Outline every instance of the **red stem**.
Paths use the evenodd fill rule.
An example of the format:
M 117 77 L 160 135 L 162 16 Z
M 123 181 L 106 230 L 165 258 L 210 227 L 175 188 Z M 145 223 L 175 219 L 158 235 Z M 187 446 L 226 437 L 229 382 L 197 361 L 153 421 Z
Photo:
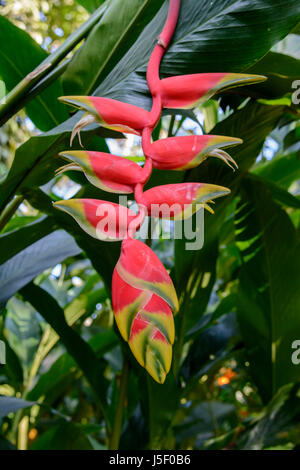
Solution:
M 169 45 L 175 31 L 180 9 L 181 0 L 170 0 L 168 14 L 164 27 L 158 39 L 158 42 L 153 51 L 150 58 L 147 69 L 147 83 L 153 99 L 150 115 L 149 125 L 142 130 L 142 145 L 145 158 L 145 164 L 143 168 L 144 174 L 143 182 L 137 184 L 134 192 L 136 201 L 140 207 L 137 217 L 141 214 L 143 203 L 143 187 L 150 177 L 152 171 L 151 148 L 151 138 L 152 132 L 156 126 L 161 116 L 162 108 L 162 101 L 160 93 L 160 84 L 159 69 L 162 58 L 166 50 Z

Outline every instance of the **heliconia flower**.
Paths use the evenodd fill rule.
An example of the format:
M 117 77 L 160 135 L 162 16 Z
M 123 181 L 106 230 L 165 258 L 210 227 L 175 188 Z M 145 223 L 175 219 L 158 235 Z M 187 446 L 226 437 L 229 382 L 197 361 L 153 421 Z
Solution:
M 160 260 L 148 246 L 138 240 L 126 239 L 122 244 L 122 248 L 121 255 L 116 267 L 121 277 L 129 284 L 138 289 L 149 290 L 165 300 L 173 310 L 177 311 L 179 307 L 176 291 L 168 274 Z
M 161 80 L 160 85 L 163 107 L 168 108 L 192 108 L 204 102 L 217 93 L 226 89 L 232 88 L 243 85 L 256 83 L 266 80 L 266 77 L 258 75 L 253 75 L 230 73 L 202 73 L 200 74 L 194 74 L 172 77 Z
M 221 149 L 243 143 L 241 139 L 237 138 L 223 136 L 209 135 L 189 136 L 172 137 L 155 141 L 151 145 L 151 158 L 154 167 L 163 170 L 185 170 L 197 166 L 210 156 L 218 158 L 224 161 L 229 166 L 234 169 L 232 165 L 237 166 L 233 158 L 226 152 Z
M 143 193 L 143 203 L 147 210 L 149 216 L 163 218 L 178 220 L 184 219 L 189 217 L 202 207 L 208 210 L 209 212 L 214 213 L 209 204 L 214 199 L 231 193 L 228 188 L 212 184 L 198 183 L 186 183 L 171 184 L 154 187 Z
M 91 183 L 102 190 L 115 193 L 126 194 L 132 193 L 136 184 L 144 181 L 143 169 L 136 163 L 125 158 L 106 153 L 93 151 L 66 151 L 59 154 L 72 162 L 71 164 L 65 166 L 58 170 L 58 174 L 69 170 L 82 170 Z
M 112 283 L 112 299 L 116 322 L 122 336 L 128 343 L 137 360 L 157 382 L 163 383 L 171 365 L 172 355 L 172 345 L 174 341 L 175 333 L 173 316 L 170 305 L 174 310 L 178 310 L 178 302 L 176 293 L 170 277 L 161 262 L 148 246 L 137 240 L 129 239 L 122 242 L 122 249 L 120 258 L 115 268 Z
M 72 199 L 55 202 L 54 205 L 56 208 L 66 212 L 74 218 L 84 231 L 93 237 L 99 239 L 106 241 L 117 241 L 122 240 L 135 233 L 142 223 L 145 215 L 142 210 L 138 215 L 126 207 L 111 202 L 93 199 Z
M 143 128 L 147 126 L 149 122 L 149 113 L 142 108 L 112 99 L 92 96 L 65 96 L 58 98 L 61 102 L 69 104 L 87 112 L 74 128 L 72 133 L 71 142 L 78 133 L 85 127 L 92 122 L 96 122 L 102 126 L 116 131 L 138 135 L 141 135 Z

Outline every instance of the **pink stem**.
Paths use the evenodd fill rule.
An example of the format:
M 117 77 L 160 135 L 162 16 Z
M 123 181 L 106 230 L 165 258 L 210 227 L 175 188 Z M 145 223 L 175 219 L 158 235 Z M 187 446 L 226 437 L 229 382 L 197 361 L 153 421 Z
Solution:
M 139 212 L 136 217 L 141 216 L 141 212 L 145 210 L 143 202 L 143 187 L 150 177 L 152 171 L 151 148 L 151 138 L 152 132 L 156 126 L 161 116 L 162 108 L 162 101 L 160 93 L 160 84 L 159 69 L 162 58 L 166 50 L 169 45 L 175 31 L 180 9 L 181 0 L 170 0 L 168 15 L 163 29 L 158 39 L 158 42 L 153 51 L 150 58 L 147 69 L 147 83 L 153 99 L 149 122 L 148 126 L 143 129 L 142 134 L 142 145 L 145 158 L 145 164 L 143 168 L 144 173 L 143 182 L 137 184 L 134 191 L 135 199 L 139 206 Z
M 179 14 L 181 0 L 170 0 L 169 9 L 167 19 L 163 29 L 158 39 L 158 43 L 155 47 L 153 51 L 148 64 L 147 73 L 147 81 L 149 89 L 153 97 L 159 92 L 159 69 L 161 60 L 174 34 Z

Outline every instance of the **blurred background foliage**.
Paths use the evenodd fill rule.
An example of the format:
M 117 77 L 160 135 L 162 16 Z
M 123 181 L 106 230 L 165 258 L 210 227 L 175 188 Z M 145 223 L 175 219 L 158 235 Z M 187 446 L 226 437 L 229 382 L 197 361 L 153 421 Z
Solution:
M 6 359 L 0 369 L 0 449 L 109 449 L 119 408 L 124 407 L 119 449 L 294 449 L 300 446 L 300 364 L 295 341 L 300 340 L 300 269 L 300 195 L 299 109 L 294 82 L 300 79 L 299 50 L 299 6 L 293 1 L 276 1 L 216 2 L 185 0 L 175 38 L 162 64 L 162 75 L 216 71 L 247 71 L 268 76 L 268 82 L 223 93 L 192 112 L 170 114 L 167 109 L 152 136 L 156 139 L 169 136 L 208 133 L 241 137 L 245 143 L 231 152 L 240 167 L 234 174 L 217 161 L 208 161 L 188 172 L 154 172 L 148 187 L 168 182 L 197 181 L 228 185 L 233 194 L 216 204 L 215 216 L 205 214 L 205 244 L 200 251 L 185 251 L 186 240 L 173 240 L 167 224 L 159 224 L 152 246 L 171 274 L 179 294 L 181 309 L 177 316 L 173 366 L 164 386 L 153 382 L 131 356 L 115 328 L 110 298 L 110 277 L 121 247 L 117 244 L 107 244 L 91 239 L 68 217 L 53 210 L 51 201 L 75 196 L 115 200 L 114 196 L 91 187 L 82 175 L 74 172 L 55 177 L 55 169 L 62 165 L 57 153 L 68 148 L 70 133 L 79 116 L 57 102 L 58 95 L 75 93 L 114 97 L 148 108 L 151 103 L 145 81 L 145 68 L 151 50 L 164 21 L 168 2 L 139 0 L 70 0 L 49 2 L 44 0 L 0 1 L 0 76 L 14 98 L 0 109 L 0 206 L 2 213 L 0 220 L 0 339 L 5 343 Z M 140 140 L 93 126 L 81 133 L 85 148 L 141 157 Z M 44 60 L 53 62 L 45 74 L 15 95 L 15 86 Z M 124 404 L 119 400 L 124 363 L 129 363 L 128 387 Z M 73 34 L 72 48 L 64 42 Z M 81 35 L 77 29 L 90 22 Z

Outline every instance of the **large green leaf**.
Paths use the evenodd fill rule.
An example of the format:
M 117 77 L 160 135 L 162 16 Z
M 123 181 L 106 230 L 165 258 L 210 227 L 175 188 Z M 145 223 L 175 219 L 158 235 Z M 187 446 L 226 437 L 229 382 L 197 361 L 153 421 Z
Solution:
M 148 386 L 144 391 L 143 402 L 146 402 L 147 410 L 146 418 L 149 424 L 149 440 L 151 449 L 160 449 L 165 447 L 164 441 L 167 439 L 168 432 L 172 425 L 175 414 L 179 404 L 181 389 L 179 382 L 177 382 L 172 372 L 170 372 L 167 377 L 163 385 L 158 384 L 151 378 L 144 375 L 141 387 Z
M 242 2 L 238 0 L 224 0 L 208 3 L 204 0 L 183 0 L 178 24 L 172 44 L 163 59 L 161 67 L 161 75 L 174 75 L 204 72 L 239 72 L 249 67 L 269 51 L 272 46 L 290 32 L 300 19 L 300 6 L 288 0 L 276 0 L 272 2 L 265 0 L 246 1 Z M 161 30 L 167 14 L 168 1 L 163 6 L 129 51 L 95 91 L 96 96 L 110 96 L 148 109 L 151 103 L 145 80 L 145 73 L 147 63 L 157 37 Z
M 295 208 L 296 209 L 300 209 L 300 199 L 284 189 L 282 187 L 256 175 L 247 176 L 255 181 L 262 182 L 266 186 L 273 200 L 287 207 Z
M 19 358 L 16 353 L 11 347 L 7 339 L 4 343 L 5 355 L 5 363 L 2 367 L 2 372 L 8 379 L 11 386 L 16 390 L 21 390 L 23 386 L 23 379 L 24 381 L 22 365 Z
M 68 66 L 62 77 L 65 94 L 70 95 L 89 95 L 101 82 L 119 61 L 137 39 L 143 29 L 151 20 L 165 0 L 110 0 L 110 4 L 105 14 L 89 35 L 84 44 Z
M 258 166 L 257 168 L 253 169 L 253 172 L 261 177 L 262 177 L 287 189 L 293 182 L 300 178 L 300 156 L 299 152 L 292 152 L 294 153 L 279 156 Z
M 1 250 L 0 257 L 0 265 L 7 261 L 18 253 L 37 241 L 46 236 L 52 232 L 57 228 L 53 219 L 45 217 L 42 217 L 41 219 L 31 223 L 17 230 L 0 235 Z
M 267 77 L 266 81 L 259 83 L 254 86 L 246 86 L 229 90 L 229 93 L 223 94 L 221 101 L 222 108 L 226 109 L 226 105 L 233 109 L 237 109 L 247 95 L 254 98 L 274 99 L 282 97 L 293 92 L 292 83 L 300 78 L 300 61 L 293 57 L 288 55 L 270 51 L 258 61 L 253 64 L 250 68 L 246 69 L 246 73 L 263 75 Z
M 14 298 L 9 301 L 8 307 L 8 311 L 5 318 L 5 326 L 7 334 L 7 338 L 10 346 L 17 356 L 23 368 L 24 380 L 27 379 L 30 367 L 33 361 L 36 349 L 41 339 L 41 330 L 39 320 L 35 311 L 29 304 L 26 304 L 17 298 Z
M 0 15 L 0 41 L 1 45 L 0 54 L 0 76 L 4 82 L 8 91 L 14 88 L 25 76 L 31 72 L 47 57 L 47 53 L 31 38 L 29 34 L 12 24 L 9 20 Z M 45 132 L 68 118 L 66 107 L 56 100 L 62 93 L 62 87 L 60 81 L 57 80 L 31 102 L 26 108 L 28 115 L 38 128 Z
M 291 361 L 291 346 L 293 341 L 300 336 L 299 311 L 300 306 L 299 273 L 300 246 L 298 237 L 295 229 L 287 214 L 272 200 L 269 190 L 262 182 L 247 178 L 243 182 L 243 189 L 242 198 L 236 214 L 236 237 L 243 261 L 240 273 L 240 281 L 237 302 L 238 317 L 249 360 L 252 373 L 263 399 L 267 401 L 282 386 L 299 378 L 298 368 Z
M 70 235 L 62 231 L 56 231 L 42 238 L 26 248 L 1 265 L 0 270 L 0 309 L 4 305 L 9 298 L 23 286 L 46 269 L 54 266 L 69 257 L 79 254 L 81 250 L 76 244 Z
M 186 250 L 185 246 L 188 240 L 184 238 L 175 242 L 175 279 L 179 296 L 183 295 L 182 307 L 182 316 L 178 320 L 183 323 L 181 327 L 185 333 L 197 323 L 205 311 L 216 277 L 216 266 L 220 233 L 227 207 L 231 200 L 231 196 L 227 196 L 221 201 L 217 201 L 215 215 L 205 215 L 204 224 L 204 247 L 200 250 Z M 251 102 L 242 109 L 217 124 L 211 132 L 217 135 L 230 135 L 242 138 L 244 143 L 230 152 L 239 164 L 239 170 L 234 173 L 222 164 L 211 159 L 192 171 L 186 173 L 186 178 L 190 181 L 207 182 L 231 187 L 233 195 L 237 190 L 243 174 L 252 166 L 262 147 L 265 139 L 275 126 L 284 110 L 282 107 L 270 107 Z
M 254 96 L 256 92 L 263 94 L 267 97 L 277 97 L 292 92 L 292 82 L 300 78 L 300 61 L 290 56 L 274 52 L 270 52 L 263 57 L 263 58 L 248 69 L 247 68 L 247 73 L 259 74 L 266 75 L 269 79 L 265 82 L 253 88 Z
M 89 344 L 81 338 L 81 336 L 68 325 L 65 318 L 63 309 L 58 304 L 55 299 L 42 289 L 31 282 L 21 289 L 22 296 L 37 310 L 52 327 L 60 337 L 68 352 L 74 359 L 85 375 L 97 396 L 104 415 L 105 412 L 104 406 L 105 400 L 105 394 L 102 388 L 103 376 L 103 371 L 100 363 L 96 355 Z

